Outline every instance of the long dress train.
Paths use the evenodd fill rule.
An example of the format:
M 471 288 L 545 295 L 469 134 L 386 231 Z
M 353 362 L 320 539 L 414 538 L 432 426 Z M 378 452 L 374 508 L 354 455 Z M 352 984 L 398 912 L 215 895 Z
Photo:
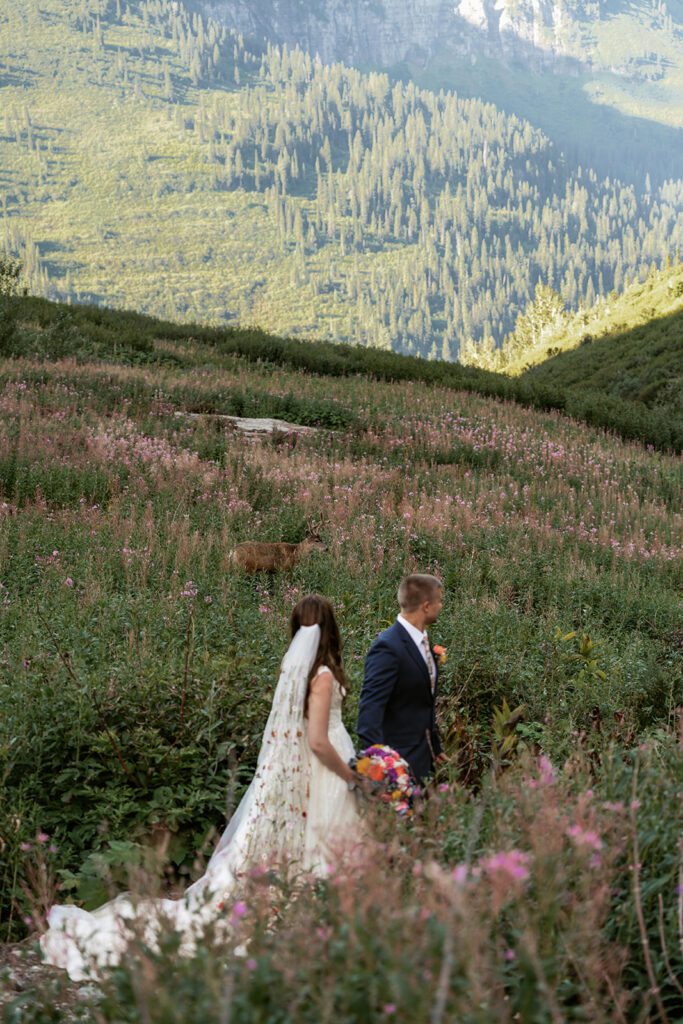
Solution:
M 324 877 L 344 841 L 355 843 L 361 835 L 360 821 L 354 797 L 342 780 L 311 754 L 306 735 L 304 707 L 308 676 L 318 648 L 320 628 L 316 625 L 299 628 L 284 659 L 253 779 L 209 861 L 204 875 L 189 887 L 180 899 L 136 899 L 126 892 L 91 913 L 73 905 L 53 906 L 48 916 L 48 929 L 40 940 L 44 961 L 67 970 L 73 981 L 98 976 L 99 968 L 119 963 L 131 938 L 130 925 L 141 926 L 146 941 L 153 945 L 161 923 L 170 924 L 181 936 L 180 953 L 191 954 L 208 923 L 224 921 L 223 904 L 238 895 L 241 878 L 257 866 L 284 862 L 305 873 Z M 344 761 L 353 755 L 353 744 L 341 718 L 342 689 L 335 682 L 328 736 Z

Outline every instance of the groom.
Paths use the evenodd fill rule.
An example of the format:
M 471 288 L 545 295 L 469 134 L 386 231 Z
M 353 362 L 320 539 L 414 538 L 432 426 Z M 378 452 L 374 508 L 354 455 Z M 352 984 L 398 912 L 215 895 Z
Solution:
M 443 753 L 435 719 L 435 703 L 438 681 L 438 667 L 425 627 L 436 622 L 443 606 L 443 584 L 434 575 L 414 574 L 403 579 L 398 590 L 399 614 L 396 623 L 379 635 L 366 656 L 364 682 L 361 694 L 357 729 L 362 749 L 374 744 L 385 744 L 396 750 L 409 764 L 417 780 L 422 784 L 433 771 L 435 761 L 440 764 L 448 759 Z

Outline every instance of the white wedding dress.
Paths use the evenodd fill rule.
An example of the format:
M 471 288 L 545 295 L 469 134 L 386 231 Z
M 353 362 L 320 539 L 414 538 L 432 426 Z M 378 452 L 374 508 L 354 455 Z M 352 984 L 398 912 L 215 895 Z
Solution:
M 162 922 L 171 925 L 181 936 L 180 952 L 191 954 L 207 924 L 227 922 L 225 903 L 237 898 L 241 879 L 260 866 L 283 865 L 296 872 L 324 878 L 336 858 L 362 843 L 362 830 L 355 797 L 343 781 L 312 754 L 307 740 L 304 708 L 308 677 L 318 649 L 320 628 L 316 625 L 300 627 L 285 656 L 263 739 L 254 778 L 213 853 L 203 876 L 189 887 L 180 899 L 139 899 L 124 893 L 91 913 L 73 905 L 53 906 L 48 916 L 48 930 L 40 939 L 44 961 L 67 970 L 73 981 L 98 976 L 98 968 L 118 964 L 131 938 L 131 926 L 142 930 L 146 941 L 153 945 Z M 354 746 L 342 720 L 342 689 L 335 680 L 328 731 L 330 741 L 345 762 L 354 754 Z

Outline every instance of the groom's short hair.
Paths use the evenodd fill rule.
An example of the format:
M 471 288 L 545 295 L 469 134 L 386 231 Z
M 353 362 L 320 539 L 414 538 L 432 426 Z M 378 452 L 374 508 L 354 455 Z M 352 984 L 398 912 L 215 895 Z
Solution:
M 416 610 L 425 602 L 430 600 L 436 591 L 444 589 L 442 581 L 433 575 L 425 574 L 411 574 L 402 580 L 398 589 L 398 602 L 402 611 L 412 612 Z

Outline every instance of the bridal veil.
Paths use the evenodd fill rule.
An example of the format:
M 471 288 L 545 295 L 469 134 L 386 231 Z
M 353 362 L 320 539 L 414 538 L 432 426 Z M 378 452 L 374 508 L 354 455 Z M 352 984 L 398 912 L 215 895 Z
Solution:
M 254 777 L 210 859 L 204 875 L 191 885 L 180 899 L 140 899 L 124 893 L 91 913 L 72 905 L 53 907 L 48 916 L 48 930 L 39 940 L 45 961 L 66 969 L 73 980 L 82 980 L 97 974 L 97 968 L 118 963 L 130 939 L 131 925 L 142 927 L 146 941 L 154 944 L 155 936 L 164 921 L 182 935 L 181 951 L 190 954 L 207 924 L 220 916 L 223 904 L 236 896 L 241 878 L 260 865 L 288 863 L 295 868 L 303 864 L 307 813 L 311 776 L 311 756 L 306 737 L 305 702 L 310 671 L 318 651 L 320 626 L 300 626 L 283 660 L 281 670 L 264 734 Z

